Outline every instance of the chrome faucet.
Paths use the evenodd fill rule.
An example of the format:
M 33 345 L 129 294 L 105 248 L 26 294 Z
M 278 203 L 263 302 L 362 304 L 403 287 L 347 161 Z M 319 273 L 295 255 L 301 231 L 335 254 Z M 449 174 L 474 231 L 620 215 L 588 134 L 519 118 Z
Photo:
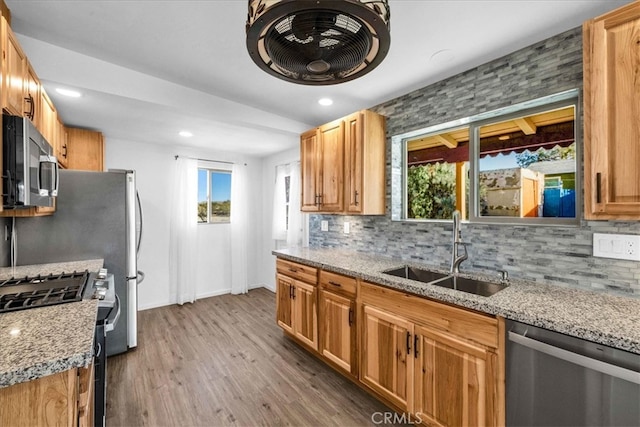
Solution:
M 451 273 L 459 273 L 459 265 L 469 257 L 467 252 L 466 245 L 462 240 L 460 224 L 460 212 L 456 209 L 453 214 L 453 241 L 451 263 Z M 460 256 L 460 246 L 464 247 L 464 253 Z

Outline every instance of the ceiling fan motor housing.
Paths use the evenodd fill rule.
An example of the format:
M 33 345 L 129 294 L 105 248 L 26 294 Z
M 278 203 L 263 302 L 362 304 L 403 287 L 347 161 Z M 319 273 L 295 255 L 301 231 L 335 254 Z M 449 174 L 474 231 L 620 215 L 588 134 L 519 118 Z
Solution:
M 364 75 L 379 65 L 388 52 L 390 44 L 388 0 L 248 0 L 249 9 L 246 27 L 248 52 L 255 63 L 266 72 L 287 81 L 307 85 L 330 85 L 348 81 Z

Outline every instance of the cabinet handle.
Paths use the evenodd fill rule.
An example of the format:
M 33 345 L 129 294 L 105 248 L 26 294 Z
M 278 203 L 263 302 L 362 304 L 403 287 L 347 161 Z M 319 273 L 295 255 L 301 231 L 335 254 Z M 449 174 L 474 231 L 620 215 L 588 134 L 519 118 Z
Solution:
M 411 336 L 410 332 L 407 332 L 406 340 L 407 354 L 410 354 L 411 350 Z
M 293 297 L 293 286 L 289 286 L 289 298 L 292 299 Z
M 358 206 L 359 204 L 358 198 L 359 194 L 360 193 L 356 190 L 354 194 L 354 202 L 355 206 Z
M 596 203 L 601 203 L 601 173 L 596 173 Z
M 34 100 L 31 94 L 30 94 L 25 98 L 25 102 L 29 103 L 30 107 L 29 112 L 25 112 L 26 116 L 31 120 L 34 120 L 35 106 Z
M 331 281 L 327 282 L 331 285 L 338 287 L 341 287 L 341 284 Z
M 297 269 L 291 268 L 287 269 L 291 272 L 296 273 L 298 272 Z
M 320 206 L 323 205 L 323 194 L 320 194 L 318 195 L 319 199 L 319 204 Z
M 293 299 L 297 298 L 296 297 L 295 287 L 292 286 L 291 288 L 292 290 Z
M 62 147 L 64 151 L 63 152 L 62 154 L 65 159 L 67 158 L 67 144 L 64 144 Z
M 353 316 L 354 312 L 353 309 L 350 308 L 349 311 L 348 320 L 349 326 L 350 328 L 353 324 Z
M 418 352 L 419 354 L 418 347 L 418 335 L 414 335 L 414 356 L 417 360 L 418 356 Z
M 315 196 L 315 205 L 317 206 L 321 205 L 320 204 L 319 200 L 320 196 L 321 195 L 317 194 Z

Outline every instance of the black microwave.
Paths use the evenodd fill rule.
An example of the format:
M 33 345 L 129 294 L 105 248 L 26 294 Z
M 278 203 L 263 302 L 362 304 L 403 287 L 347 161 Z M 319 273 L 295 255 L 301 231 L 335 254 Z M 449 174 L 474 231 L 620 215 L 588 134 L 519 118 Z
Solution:
M 58 165 L 51 146 L 35 127 L 29 119 L 18 116 L 3 114 L 2 120 L 3 130 L 3 207 L 10 209 L 35 206 L 52 207 L 58 191 Z

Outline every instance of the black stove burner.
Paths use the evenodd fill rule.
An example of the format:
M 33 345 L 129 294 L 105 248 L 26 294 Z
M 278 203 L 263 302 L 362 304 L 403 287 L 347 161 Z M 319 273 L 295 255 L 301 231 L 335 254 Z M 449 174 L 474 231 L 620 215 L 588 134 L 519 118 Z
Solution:
M 82 298 L 83 289 L 89 275 L 88 271 L 74 273 L 64 273 L 56 275 L 52 275 L 18 278 L 13 278 L 0 282 L 0 313 L 18 310 L 58 304 L 62 303 L 80 301 Z

